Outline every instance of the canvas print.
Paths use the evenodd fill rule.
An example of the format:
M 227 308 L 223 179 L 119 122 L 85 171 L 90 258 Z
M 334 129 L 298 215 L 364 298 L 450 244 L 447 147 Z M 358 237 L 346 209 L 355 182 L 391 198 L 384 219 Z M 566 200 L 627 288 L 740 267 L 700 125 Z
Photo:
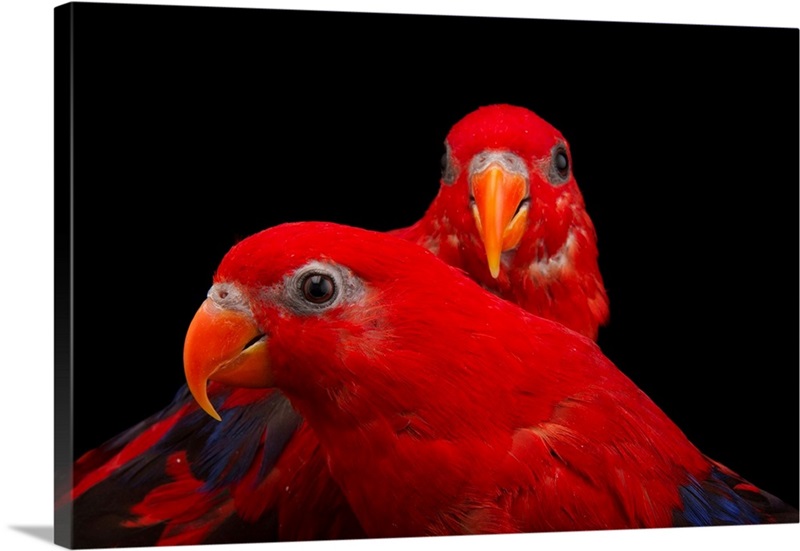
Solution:
M 55 8 L 56 252 L 56 475 L 54 506 L 56 543 L 70 549 L 682 527 L 706 531 L 722 525 L 798 523 L 798 29 L 91 3 L 76 2 Z

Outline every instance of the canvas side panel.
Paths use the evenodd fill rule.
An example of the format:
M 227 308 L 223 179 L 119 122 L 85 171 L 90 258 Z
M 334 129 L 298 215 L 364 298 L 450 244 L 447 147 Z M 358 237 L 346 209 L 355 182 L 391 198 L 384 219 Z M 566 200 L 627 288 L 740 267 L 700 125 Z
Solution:
M 73 317 L 72 301 L 73 275 L 72 248 L 73 149 L 72 137 L 73 123 L 73 43 L 74 4 L 65 4 L 54 8 L 54 255 L 54 352 L 54 408 L 55 498 L 72 485 L 73 431 L 73 388 L 72 365 Z M 72 506 L 68 503 L 54 511 L 54 541 L 57 545 L 72 548 Z

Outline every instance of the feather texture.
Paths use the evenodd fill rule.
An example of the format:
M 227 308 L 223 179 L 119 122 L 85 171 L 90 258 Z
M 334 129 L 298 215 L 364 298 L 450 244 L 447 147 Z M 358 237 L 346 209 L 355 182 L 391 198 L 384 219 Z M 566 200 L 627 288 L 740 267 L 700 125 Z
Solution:
M 103 547 L 363 537 L 364 533 L 330 474 L 315 436 L 279 391 L 233 388 L 214 383 L 208 388 L 212 402 L 223 418 L 217 424 L 198 408 L 185 385 L 168 407 L 80 458 L 73 467 L 73 487 L 58 489 L 56 508 L 70 501 L 74 512 L 74 544 L 79 547 Z M 419 223 L 391 233 L 427 248 L 480 282 L 483 286 L 537 314 L 555 319 L 593 338 L 608 316 L 607 299 L 597 264 L 596 235 L 571 171 L 566 181 L 554 185 L 542 170 L 557 143 L 567 146 L 562 134 L 530 111 L 516 106 L 500 105 L 478 109 L 456 124 L 446 138 L 447 158 L 439 193 Z M 486 149 L 505 150 L 523 159 L 528 172 L 531 210 L 523 237 L 515 248 L 504 252 L 500 275 L 495 279 L 489 274 L 482 239 L 469 208 L 470 192 L 468 177 L 470 160 Z M 425 436 L 429 429 L 414 415 L 394 420 L 409 435 Z M 362 343 L 359 347 L 368 358 L 373 349 Z M 413 322 L 424 328 L 424 319 Z M 457 165 L 461 170 L 448 175 Z
M 757 488 L 697 450 L 678 427 L 586 337 L 549 320 L 537 317 L 490 293 L 425 250 L 391 236 L 329 224 L 287 224 L 263 232 L 235 246 L 223 260 L 215 278 L 216 285 L 235 286 L 268 339 L 270 376 L 317 433 L 334 477 L 369 536 L 423 536 L 427 535 L 798 522 L 797 510 Z M 309 265 L 324 265 L 347 274 L 343 284 L 365 289 L 356 299 L 335 301 L 311 314 L 296 307 L 298 289 L 289 285 L 271 295 L 263 293 Z
M 505 104 L 496 104 L 479 108 L 455 124 L 447 136 L 444 173 L 440 190 L 424 216 L 415 224 L 392 233 L 426 247 L 449 264 L 462 269 L 485 288 L 535 314 L 553 320 L 594 339 L 609 317 L 608 299 L 598 264 L 597 234 L 576 181 L 568 142 L 558 130 L 527 108 Z M 527 196 L 518 207 L 530 208 L 519 242 L 503 250 L 499 274 L 493 278 L 486 264 L 486 253 L 469 204 L 474 202 L 473 179 L 479 169 L 475 168 L 481 158 L 490 155 L 507 155 L 515 160 L 527 181 Z M 555 165 L 560 154 L 567 165 L 562 174 Z

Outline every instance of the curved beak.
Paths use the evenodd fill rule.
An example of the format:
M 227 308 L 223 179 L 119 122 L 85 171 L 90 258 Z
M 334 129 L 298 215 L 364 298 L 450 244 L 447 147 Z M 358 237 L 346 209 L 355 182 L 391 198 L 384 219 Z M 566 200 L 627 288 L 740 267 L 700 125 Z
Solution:
M 259 329 L 251 313 L 245 311 L 224 309 L 210 299 L 206 299 L 195 314 L 187 332 L 184 347 L 184 369 L 188 386 L 196 401 L 206 412 L 217 420 L 222 420 L 207 396 L 207 382 L 211 380 L 235 386 L 255 388 L 272 386 L 272 378 L 266 337 Z
M 470 185 L 473 198 L 472 213 L 479 233 L 484 243 L 489 269 L 493 278 L 497 278 L 500 270 L 500 260 L 502 252 L 513 249 L 518 246 L 527 225 L 529 206 L 527 181 L 521 174 L 508 172 L 499 163 L 492 163 L 485 170 L 470 177 Z

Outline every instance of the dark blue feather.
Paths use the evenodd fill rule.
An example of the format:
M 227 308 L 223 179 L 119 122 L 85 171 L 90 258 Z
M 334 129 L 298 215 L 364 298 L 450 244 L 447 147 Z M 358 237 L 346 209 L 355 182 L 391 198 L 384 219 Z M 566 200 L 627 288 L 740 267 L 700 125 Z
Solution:
M 674 512 L 673 518 L 675 526 L 700 526 L 757 524 L 767 522 L 797 522 L 797 511 L 766 492 L 756 490 L 744 480 L 714 467 L 708 477 L 700 482 L 692 476 L 687 484 L 679 488 L 683 508 Z
M 130 512 L 149 492 L 172 481 L 166 472 L 167 457 L 179 452 L 185 452 L 192 475 L 204 483 L 203 491 L 210 494 L 241 481 L 258 456 L 261 439 L 265 436 L 263 458 L 260 463 L 256 484 L 268 475 L 302 420 L 283 395 L 275 391 L 256 401 L 226 408 L 222 405 L 237 390 L 217 385 L 210 398 L 216 409 L 222 413 L 222 422 L 215 421 L 197 406 L 185 384 L 168 407 L 114 438 L 97 450 L 98 458 L 108 460 L 155 424 L 178 414 L 185 406 L 191 409 L 147 451 L 137 456 L 80 496 L 72 503 L 74 523 L 74 547 L 152 546 L 158 544 L 166 523 L 130 528 L 125 523 L 138 519 Z M 277 539 L 277 519 L 275 511 L 267 511 L 257 523 L 247 523 L 234 515 L 215 528 L 207 537 L 209 543 L 219 542 L 269 541 Z

